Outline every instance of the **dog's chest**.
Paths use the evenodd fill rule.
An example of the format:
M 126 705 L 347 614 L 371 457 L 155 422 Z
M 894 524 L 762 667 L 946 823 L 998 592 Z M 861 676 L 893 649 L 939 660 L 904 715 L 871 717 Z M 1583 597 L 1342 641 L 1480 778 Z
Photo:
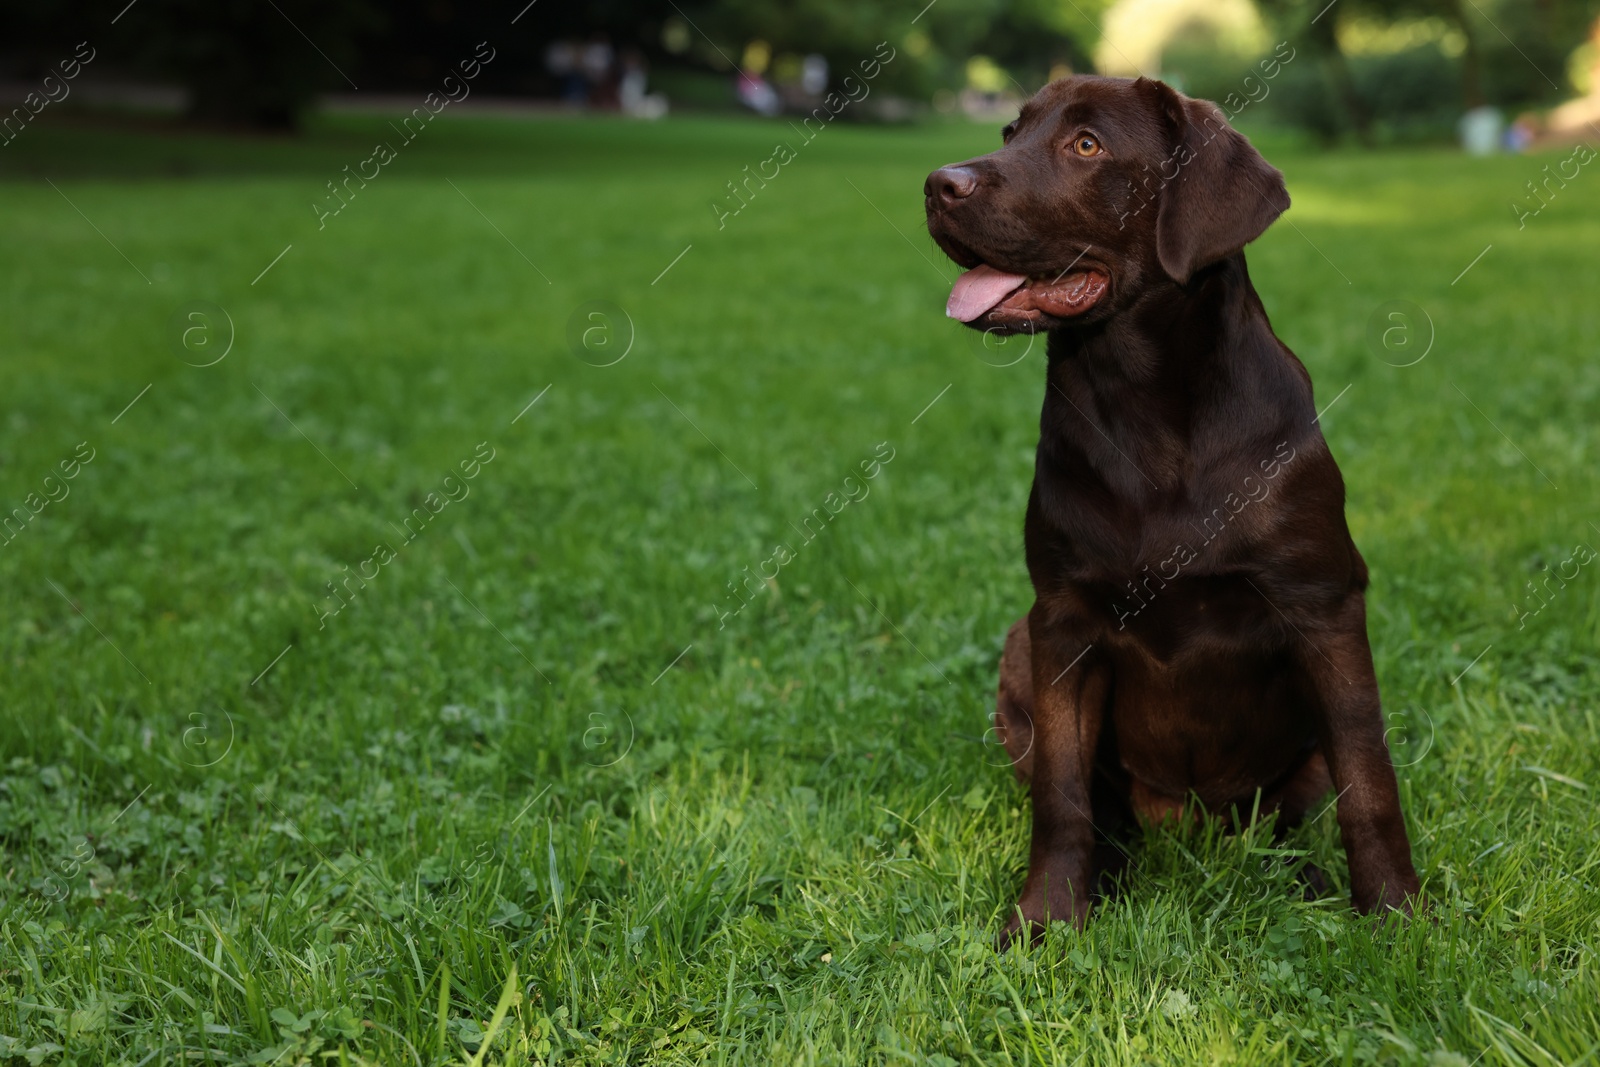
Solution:
M 1202 534 L 1183 535 L 1164 528 L 1157 533 L 1104 527 L 1088 535 L 1057 531 L 1029 539 L 1029 562 L 1039 596 L 1059 600 L 1063 615 L 1086 621 L 1102 642 L 1152 663 L 1180 669 L 1187 662 L 1282 644 L 1282 629 L 1263 590 L 1258 560 L 1214 538 L 1208 543 Z

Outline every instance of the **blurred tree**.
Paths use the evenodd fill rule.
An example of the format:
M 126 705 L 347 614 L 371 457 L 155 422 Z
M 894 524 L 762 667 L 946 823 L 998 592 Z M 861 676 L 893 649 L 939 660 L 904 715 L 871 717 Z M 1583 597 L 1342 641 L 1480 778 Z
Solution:
M 1482 47 L 1481 91 L 1488 102 L 1508 107 L 1526 107 L 1552 103 L 1570 96 L 1575 88 L 1568 79 L 1568 61 L 1575 49 L 1582 45 L 1600 12 L 1600 0 L 1501 0 L 1487 5 L 1485 11 L 1494 23 L 1488 30 L 1480 32 Z
M 927 6 L 895 0 L 676 0 L 666 6 L 649 0 L 587 0 L 582 5 L 519 0 L 388 0 L 380 6 L 369 0 L 136 0 L 65 0 L 49 5 L 0 4 L 0 67 L 30 75 L 87 37 L 100 53 L 96 73 L 174 80 L 188 91 L 192 118 L 269 129 L 292 129 L 315 97 L 328 90 L 428 91 L 482 40 L 498 52 L 474 85 L 474 92 L 553 94 L 545 51 L 553 41 L 605 39 L 618 49 L 635 49 L 657 69 L 675 67 L 729 75 L 749 42 L 760 38 L 788 57 L 820 52 L 829 62 L 835 86 L 886 41 L 896 52 L 874 81 L 877 88 L 923 98 L 936 88 L 965 86 L 968 59 L 980 54 L 992 58 L 1025 93 L 1040 85 L 1054 67 L 1088 70 L 1109 0 L 940 0 Z
M 1287 40 L 1316 56 L 1312 68 L 1294 68 L 1281 82 L 1273 105 L 1280 115 L 1331 140 L 1351 131 L 1366 142 L 1380 125 L 1386 136 L 1449 132 L 1461 110 L 1488 104 L 1511 108 L 1548 105 L 1572 94 L 1567 78 L 1568 60 L 1600 12 L 1600 0 L 1335 0 L 1256 0 L 1263 15 Z M 1428 21 L 1449 31 L 1445 39 L 1435 37 L 1394 51 L 1347 57 L 1340 38 L 1362 24 L 1396 27 Z M 1440 88 L 1441 80 L 1455 84 L 1447 97 Z
M 1077 71 L 1091 71 L 1093 52 L 1101 37 L 1104 15 L 1115 0 L 1010 0 L 989 25 L 988 32 L 971 46 L 972 51 L 989 56 L 1009 70 L 1013 77 L 1023 79 L 1031 90 L 1044 82 L 1053 68 L 1061 65 Z M 960 43 L 953 42 L 959 55 Z
M 1345 0 L 1343 17 L 1366 15 L 1390 22 L 1408 18 L 1439 18 L 1461 34 L 1460 78 L 1461 104 L 1468 109 L 1490 104 L 1513 106 L 1548 103 L 1569 94 L 1571 87 L 1565 83 L 1567 56 L 1584 41 L 1587 30 L 1600 12 L 1600 0 Z
M 366 0 L 140 0 L 68 0 L 50 5 L 9 4 L 0 9 L 0 61 L 24 73 L 71 53 L 74 43 L 86 40 L 96 53 L 94 72 L 97 77 L 158 77 L 186 88 L 191 117 L 205 121 L 269 129 L 293 129 L 312 100 L 328 88 L 354 89 L 346 74 L 354 62 L 356 33 L 381 26 L 382 20 Z
M 173 78 L 188 90 L 191 118 L 270 129 L 293 129 L 312 100 L 325 89 L 355 90 L 357 85 L 345 71 L 355 61 L 354 46 L 356 32 L 379 23 L 377 12 L 362 0 L 200 0 L 144 0 L 121 20 L 133 42 L 132 55 L 138 65 Z
M 1477 22 L 1469 18 L 1463 0 L 1347 0 L 1345 17 L 1367 15 L 1389 23 L 1408 18 L 1440 18 L 1462 34 L 1463 48 L 1460 60 L 1461 98 L 1463 106 L 1469 110 L 1486 104 L 1482 84 L 1482 49 Z
M 555 96 L 557 89 L 546 68 L 546 49 L 559 40 L 584 41 L 602 37 L 617 49 L 634 48 L 658 64 L 676 60 L 662 45 L 663 28 L 667 21 L 681 17 L 672 4 L 646 0 L 587 0 L 580 4 L 503 0 L 493 3 L 440 0 L 385 0 L 386 24 L 378 32 L 362 37 L 365 77 L 376 86 L 395 89 L 421 87 L 445 76 L 483 40 L 497 51 L 494 62 L 484 67 L 475 84 L 475 92 Z M 692 2 L 677 4 L 699 23 L 702 14 Z M 708 58 L 696 51 L 695 56 L 703 66 Z
M 1363 143 L 1371 141 L 1372 115 L 1356 89 L 1348 61 L 1341 47 L 1337 31 L 1338 15 L 1318 0 L 1256 0 L 1262 15 L 1280 37 L 1298 50 L 1304 49 L 1314 68 L 1314 75 L 1308 78 L 1303 65 L 1284 87 L 1300 102 L 1301 123 L 1329 140 L 1345 129 L 1353 129 Z
M 895 60 L 884 69 L 880 82 L 901 92 L 924 96 L 937 87 L 959 88 L 964 85 L 967 59 L 984 54 L 1001 65 L 1024 93 L 1038 87 L 1056 65 L 1087 70 L 1109 0 L 940 0 L 917 13 L 917 5 L 883 0 L 790 0 L 756 5 L 743 0 L 708 0 L 685 9 L 705 32 L 742 48 L 744 42 L 759 38 L 784 51 L 821 53 L 835 71 L 847 71 L 872 55 L 877 43 L 886 41 L 898 51 Z

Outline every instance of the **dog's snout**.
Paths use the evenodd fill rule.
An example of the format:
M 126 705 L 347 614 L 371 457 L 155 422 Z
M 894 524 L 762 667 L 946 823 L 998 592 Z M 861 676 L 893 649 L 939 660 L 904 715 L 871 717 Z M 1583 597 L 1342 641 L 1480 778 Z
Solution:
M 975 191 L 978 183 L 977 174 L 969 168 L 962 166 L 945 166 L 931 173 L 925 183 L 925 197 L 931 201 L 936 200 L 942 205 L 948 207 L 969 196 Z

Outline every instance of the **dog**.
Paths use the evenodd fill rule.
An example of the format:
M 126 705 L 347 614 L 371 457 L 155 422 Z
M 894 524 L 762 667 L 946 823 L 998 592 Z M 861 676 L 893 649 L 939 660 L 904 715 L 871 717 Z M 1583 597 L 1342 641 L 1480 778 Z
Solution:
M 1046 387 L 1023 541 L 1035 602 L 1006 635 L 994 726 L 1031 794 L 1033 813 L 1028 875 L 1000 943 L 1039 935 L 1052 919 L 1085 925 L 1096 882 L 1096 843 L 1121 815 L 1157 822 L 1207 812 L 1228 818 L 1275 812 L 1281 833 L 1332 789 L 1357 910 L 1409 912 L 1420 901 L 1366 629 L 1368 570 L 1346 527 L 1343 478 L 1321 434 L 1308 372 L 1274 333 L 1241 251 L 1290 206 L 1283 178 L 1211 103 L 1187 98 L 1158 80 L 1076 76 L 1050 83 L 1024 105 L 996 152 L 931 172 L 924 187 L 928 232 L 964 272 L 951 290 L 947 314 L 985 332 L 1048 334 Z

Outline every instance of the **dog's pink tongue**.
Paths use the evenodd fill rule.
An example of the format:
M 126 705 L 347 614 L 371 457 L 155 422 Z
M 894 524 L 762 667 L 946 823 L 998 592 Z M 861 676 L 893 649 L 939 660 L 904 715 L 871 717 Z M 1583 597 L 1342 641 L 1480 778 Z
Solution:
M 998 304 L 1028 280 L 1025 276 L 1001 272 L 987 265 L 981 265 L 962 274 L 955 282 L 947 302 L 947 316 L 963 322 L 970 322 Z

